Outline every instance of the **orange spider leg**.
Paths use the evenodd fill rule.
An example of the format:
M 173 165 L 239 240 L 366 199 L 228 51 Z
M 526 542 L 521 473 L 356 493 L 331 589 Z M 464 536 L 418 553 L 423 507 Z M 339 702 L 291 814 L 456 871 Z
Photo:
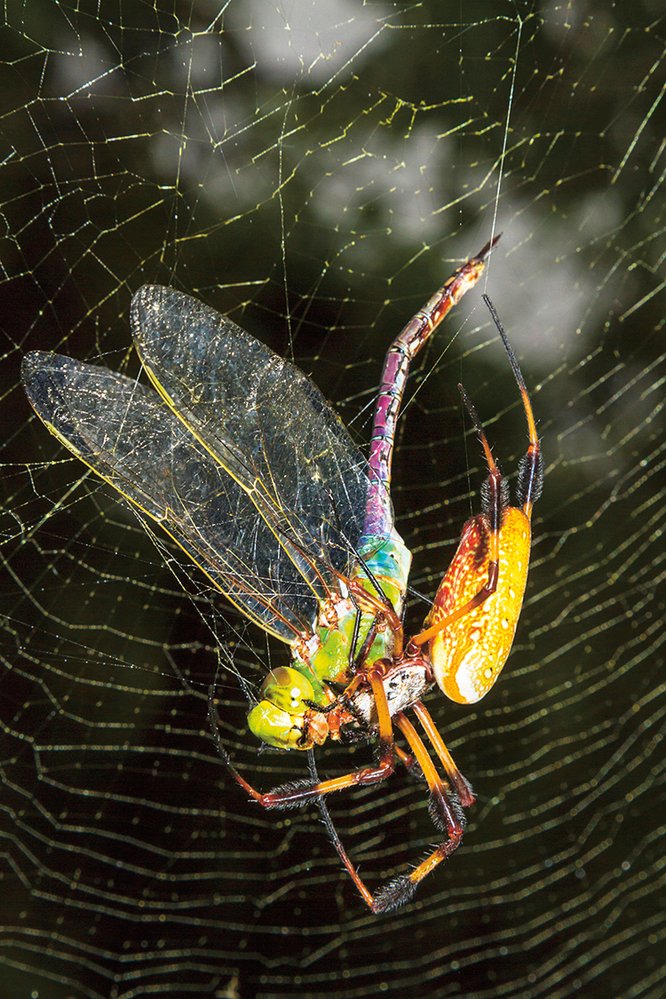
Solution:
M 430 741 L 461 803 L 465 807 L 471 807 L 476 800 L 473 790 L 468 782 L 456 765 L 442 737 L 431 716 L 421 701 L 417 701 L 411 707 Z
M 395 771 L 395 752 L 392 723 L 382 679 L 382 668 L 374 668 L 365 674 L 373 693 L 376 710 L 380 751 L 379 761 L 375 766 L 362 768 L 332 779 L 316 782 L 301 780 L 285 783 L 266 792 L 260 792 L 239 774 L 223 746 L 215 722 L 212 702 L 209 703 L 209 713 L 217 746 L 226 768 L 234 779 L 252 799 L 266 809 L 276 809 L 297 807 L 320 797 L 349 787 L 369 785 L 383 781 Z
M 328 834 L 342 862 L 368 907 L 375 913 L 389 912 L 405 903 L 414 893 L 418 885 L 436 866 L 453 853 L 461 841 L 465 825 L 464 817 L 455 799 L 450 799 L 446 783 L 441 779 L 423 742 L 410 722 L 403 713 L 395 715 L 395 724 L 403 732 L 424 775 L 431 793 L 431 815 L 439 828 L 446 827 L 448 834 L 447 840 L 434 851 L 409 874 L 396 876 L 373 894 L 368 888 L 353 864 L 336 831 L 324 802 L 319 803 Z
M 508 356 L 516 382 L 520 392 L 528 428 L 529 444 L 527 452 L 519 466 L 517 491 L 524 515 L 530 520 L 534 503 L 540 496 L 543 483 L 543 471 L 541 450 L 531 403 L 520 367 L 505 330 L 488 295 L 483 295 L 483 300 L 489 310 L 494 323 L 499 333 Z
M 445 781 L 440 777 L 424 744 L 414 727 L 405 714 L 401 712 L 395 715 L 395 723 L 405 737 L 420 768 L 427 782 L 431 796 L 431 814 L 436 825 L 441 826 L 440 817 L 451 834 L 461 837 L 464 826 L 464 819 L 460 809 L 453 805 L 448 793 L 449 789 Z
M 406 769 L 409 770 L 413 767 L 415 760 L 412 755 L 407 753 L 403 750 L 396 744 L 394 748 L 395 748 L 396 755 L 399 760 Z
M 396 726 L 402 731 L 427 781 L 431 795 L 430 814 L 438 827 L 445 827 L 448 835 L 446 840 L 409 874 L 398 875 L 374 893 L 372 907 L 374 913 L 393 911 L 411 898 L 420 882 L 444 860 L 451 856 L 461 842 L 465 826 L 464 814 L 456 798 L 451 798 L 446 784 L 439 775 L 425 746 L 414 727 L 402 712 L 394 717 Z
M 458 384 L 459 391 L 481 441 L 489 471 L 487 486 L 489 498 L 486 518 L 488 522 L 488 536 L 487 540 L 488 556 L 484 571 L 487 575 L 487 582 L 465 603 L 444 617 L 439 617 L 434 624 L 412 638 L 413 644 L 420 645 L 430 641 L 443 630 L 468 614 L 481 604 L 496 591 L 499 572 L 499 534 L 502 509 L 502 488 L 503 478 L 496 464 L 477 413 L 463 386 Z

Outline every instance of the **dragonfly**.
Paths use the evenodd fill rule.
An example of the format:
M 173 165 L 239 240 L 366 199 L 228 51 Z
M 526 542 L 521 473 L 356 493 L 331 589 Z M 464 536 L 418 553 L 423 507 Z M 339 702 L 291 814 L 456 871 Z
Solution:
M 315 801 L 322 810 L 333 844 L 365 903 L 375 913 L 391 911 L 409 901 L 424 878 L 453 853 L 461 841 L 474 792 L 456 765 L 422 698 L 435 686 L 456 703 L 474 704 L 493 687 L 510 652 L 525 591 L 530 552 L 532 507 L 541 493 L 543 474 L 541 449 L 529 396 L 515 353 L 491 302 L 486 299 L 519 389 L 527 425 L 528 447 L 517 468 L 516 506 L 494 458 L 477 411 L 461 385 L 461 397 L 481 443 L 488 471 L 482 490 L 482 511 L 469 519 L 420 633 L 407 638 L 403 627 L 411 554 L 395 526 L 390 492 L 397 423 L 411 363 L 450 310 L 477 284 L 498 236 L 456 270 L 392 341 L 385 358 L 367 459 L 317 387 L 298 367 L 270 350 L 227 317 L 172 287 L 148 285 L 137 290 L 131 302 L 131 336 L 150 385 L 109 369 L 50 352 L 32 351 L 23 358 L 22 379 L 29 401 L 50 432 L 129 503 L 140 516 L 156 522 L 213 585 L 250 620 L 289 647 L 289 662 L 270 669 L 248 711 L 247 728 L 262 744 L 288 751 L 311 751 L 327 742 L 371 742 L 376 759 L 369 765 L 323 781 L 311 767 L 310 776 L 260 792 L 237 769 L 221 741 L 211 698 L 209 712 L 219 754 L 232 777 L 248 796 L 266 809 L 289 809 Z M 371 891 L 358 872 L 333 826 L 324 801 L 330 793 L 384 782 L 400 764 L 426 781 L 431 818 L 442 840 L 421 863 Z

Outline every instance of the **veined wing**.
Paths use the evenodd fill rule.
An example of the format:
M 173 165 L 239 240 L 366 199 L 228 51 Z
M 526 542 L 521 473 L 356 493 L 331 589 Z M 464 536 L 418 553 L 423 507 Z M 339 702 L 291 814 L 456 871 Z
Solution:
M 368 484 L 366 460 L 317 387 L 294 365 L 275 354 L 226 317 L 193 298 L 167 287 L 148 285 L 137 291 L 132 302 L 132 331 L 140 356 L 155 387 L 195 436 L 241 485 L 292 558 L 291 540 L 303 547 L 317 567 L 331 566 L 346 574 L 362 530 Z M 321 595 L 321 583 L 301 565 L 301 573 L 309 578 L 314 591 Z M 327 579 L 330 586 L 336 583 L 332 573 Z
M 143 513 L 156 521 L 203 571 L 213 584 L 265 630 L 290 643 L 299 634 L 308 635 L 317 612 L 317 599 L 293 563 L 286 558 L 274 535 L 240 486 L 209 454 L 153 390 L 117 373 L 52 353 L 32 352 L 23 359 L 22 377 L 30 402 L 50 431 L 69 449 Z

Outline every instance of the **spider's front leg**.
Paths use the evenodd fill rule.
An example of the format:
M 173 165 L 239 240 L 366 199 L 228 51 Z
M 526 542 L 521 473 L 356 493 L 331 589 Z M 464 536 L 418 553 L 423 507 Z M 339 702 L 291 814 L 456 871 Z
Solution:
M 322 814 L 331 841 L 362 897 L 373 913 L 378 914 L 392 911 L 400 907 L 411 899 L 421 881 L 443 861 L 452 855 L 461 842 L 466 823 L 464 813 L 458 797 L 445 780 L 440 777 L 421 738 L 403 713 L 399 712 L 394 717 L 395 723 L 405 737 L 429 787 L 430 793 L 430 814 L 436 826 L 446 834 L 446 839 L 423 861 L 408 873 L 396 876 L 374 892 L 370 891 L 356 870 L 337 834 L 322 800 L 321 805 Z M 474 797 L 470 787 L 455 766 L 439 734 L 432 738 L 433 722 L 423 705 L 418 702 L 412 707 L 432 742 L 449 775 L 452 784 L 461 790 L 467 804 L 474 803 Z
M 233 778 L 254 801 L 269 809 L 298 807 L 314 799 L 318 804 L 332 843 L 361 896 L 374 913 L 391 911 L 410 899 L 421 880 L 443 860 L 452 854 L 461 841 L 465 826 L 465 818 L 459 798 L 467 805 L 475 801 L 470 787 L 455 766 L 428 713 L 420 702 L 412 706 L 446 770 L 454 790 L 438 773 L 426 748 L 414 728 L 402 712 L 395 715 L 395 723 L 405 737 L 413 754 L 410 758 L 394 744 L 393 726 L 382 678 L 383 668 L 379 663 L 365 674 L 376 703 L 380 751 L 378 764 L 374 767 L 363 768 L 332 780 L 292 782 L 263 793 L 255 789 L 236 769 L 221 741 L 215 715 L 212 691 L 209 700 L 209 717 L 214 738 L 222 761 Z M 325 804 L 325 795 L 348 787 L 369 785 L 386 779 L 394 771 L 396 754 L 404 764 L 413 759 L 428 784 L 430 795 L 430 814 L 436 826 L 447 834 L 446 840 L 412 872 L 395 878 L 373 893 L 358 874 L 335 829 Z M 357 675 L 351 683 L 357 686 L 362 682 Z
M 233 778 L 253 800 L 266 809 L 285 809 L 299 807 L 333 792 L 356 786 L 366 786 L 383 781 L 394 772 L 396 757 L 392 722 L 382 679 L 383 668 L 380 662 L 363 673 L 363 679 L 369 683 L 376 707 L 379 751 L 378 761 L 374 766 L 361 768 L 338 777 L 316 782 L 305 780 L 292 781 L 276 787 L 267 792 L 259 792 L 238 772 L 222 743 L 216 721 L 212 696 L 209 700 L 209 718 L 213 735 L 222 761 Z M 351 684 L 358 685 L 361 677 L 356 677 Z

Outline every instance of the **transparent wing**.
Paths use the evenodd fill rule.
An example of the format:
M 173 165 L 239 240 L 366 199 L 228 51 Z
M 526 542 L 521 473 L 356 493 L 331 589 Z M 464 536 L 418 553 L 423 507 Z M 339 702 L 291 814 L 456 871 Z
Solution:
M 291 557 L 295 556 L 288 543 L 291 539 L 307 551 L 309 559 L 321 570 L 331 566 L 346 574 L 362 531 L 368 481 L 366 460 L 317 387 L 295 366 L 274 353 L 227 318 L 189 296 L 164 286 L 141 287 L 132 300 L 132 331 L 140 356 L 155 387 L 197 438 L 243 487 Z M 301 565 L 301 570 L 317 591 L 318 580 Z M 327 585 L 335 585 L 335 579 L 328 577 Z
M 34 352 L 24 357 L 22 373 L 26 392 L 38 415 L 59 440 L 143 513 L 156 520 L 217 587 L 263 629 L 289 642 L 298 634 L 309 635 L 317 610 L 317 599 L 294 563 L 289 559 L 243 489 L 192 436 L 185 426 L 152 390 L 117 373 L 52 353 Z

